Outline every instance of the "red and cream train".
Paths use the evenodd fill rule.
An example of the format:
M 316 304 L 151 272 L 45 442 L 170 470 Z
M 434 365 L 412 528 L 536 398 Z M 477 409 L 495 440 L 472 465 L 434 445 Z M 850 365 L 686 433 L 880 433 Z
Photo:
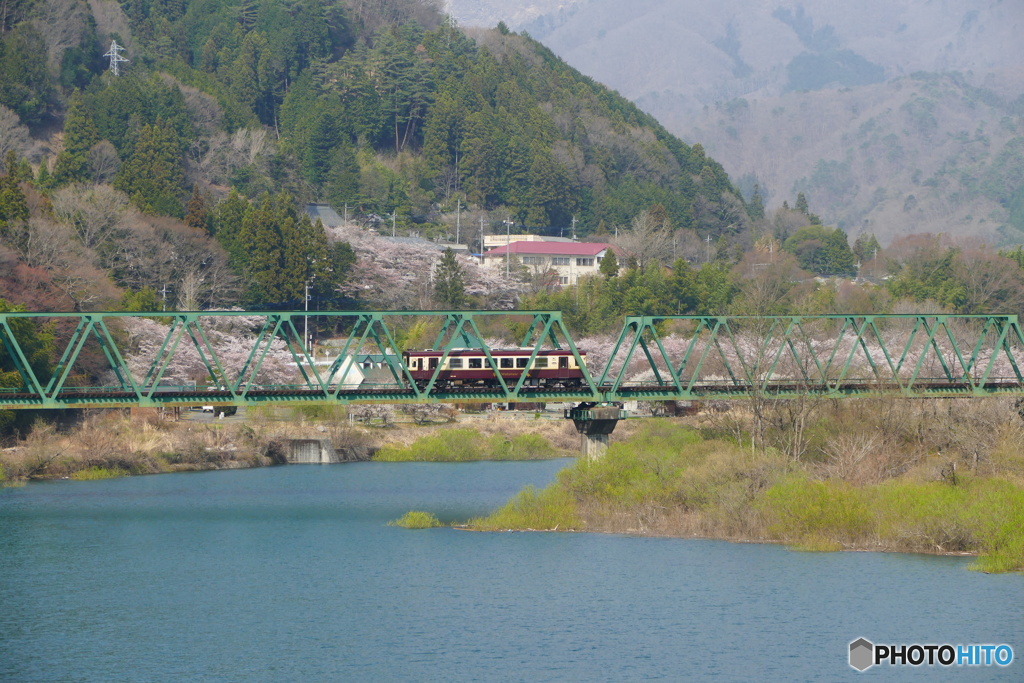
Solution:
M 485 354 L 480 349 L 452 349 L 437 372 L 444 354 L 441 350 L 407 351 L 403 353 L 403 359 L 417 385 L 425 386 L 437 371 L 436 387 L 472 386 L 483 387 L 500 386 L 496 375 Z M 490 351 L 506 384 L 516 384 L 525 371 L 527 377 L 524 386 L 558 388 L 575 388 L 583 385 L 584 377 L 582 369 L 571 352 L 567 350 L 540 350 L 530 364 L 533 348 L 525 349 L 499 350 Z M 580 351 L 580 357 L 585 360 L 585 352 Z

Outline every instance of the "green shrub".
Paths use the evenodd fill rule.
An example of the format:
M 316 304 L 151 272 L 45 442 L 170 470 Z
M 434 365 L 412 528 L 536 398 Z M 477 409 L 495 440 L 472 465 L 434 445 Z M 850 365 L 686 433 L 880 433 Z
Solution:
M 345 409 L 339 406 L 324 404 L 312 404 L 308 405 L 296 406 L 292 408 L 293 415 L 301 420 L 314 421 L 336 421 L 345 419 Z
M 972 568 L 991 572 L 1024 571 L 1024 489 L 1009 482 L 1001 480 L 987 480 L 972 487 L 976 493 L 967 512 L 968 516 L 977 526 L 982 554 Z
M 563 487 L 556 483 L 538 491 L 534 486 L 527 486 L 505 505 L 487 517 L 469 520 L 469 526 L 482 530 L 497 531 L 516 529 L 553 530 L 558 529 L 566 530 L 578 528 L 582 525 L 576 509 L 575 500 Z
M 931 551 L 969 552 L 977 550 L 977 532 L 967 513 L 970 491 L 966 486 L 952 486 L 939 482 L 924 483 L 891 481 L 866 489 L 876 519 L 875 526 L 880 540 L 908 549 Z
M 409 446 L 386 445 L 379 449 L 373 458 L 378 461 L 395 462 L 458 462 L 488 460 L 512 460 L 543 459 L 557 457 L 558 453 L 546 438 L 533 434 L 525 434 L 507 438 L 497 434 L 486 440 L 476 429 L 446 429 L 421 438 Z
M 388 526 L 396 526 L 408 529 L 422 529 L 435 528 L 444 526 L 434 515 L 428 512 L 418 511 L 409 511 L 399 519 L 388 522 Z
M 768 531 L 773 538 L 796 542 L 805 541 L 819 545 L 824 541 L 854 542 L 865 538 L 873 528 L 872 514 L 860 490 L 842 482 L 809 480 L 801 476 L 792 476 L 785 481 L 771 487 L 764 496 L 763 507 L 769 521 Z
M 72 480 L 81 481 L 89 481 L 116 478 L 127 476 L 128 472 L 123 469 L 115 467 L 113 468 L 91 467 L 73 473 L 68 477 Z

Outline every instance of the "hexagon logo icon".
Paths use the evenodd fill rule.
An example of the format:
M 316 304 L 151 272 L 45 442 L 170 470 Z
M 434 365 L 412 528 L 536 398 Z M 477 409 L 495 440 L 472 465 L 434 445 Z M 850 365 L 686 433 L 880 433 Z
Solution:
M 849 648 L 849 665 L 859 671 L 864 671 L 873 665 L 873 644 L 862 637 L 850 643 Z

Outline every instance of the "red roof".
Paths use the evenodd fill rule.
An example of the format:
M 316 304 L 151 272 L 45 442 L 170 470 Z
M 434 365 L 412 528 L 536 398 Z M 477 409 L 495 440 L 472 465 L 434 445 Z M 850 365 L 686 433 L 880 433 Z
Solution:
M 549 255 L 584 256 L 593 257 L 611 247 L 608 243 L 582 243 L 560 242 L 524 241 L 516 241 L 507 246 L 503 246 L 489 251 L 484 255 L 506 255 L 506 249 L 512 254 Z

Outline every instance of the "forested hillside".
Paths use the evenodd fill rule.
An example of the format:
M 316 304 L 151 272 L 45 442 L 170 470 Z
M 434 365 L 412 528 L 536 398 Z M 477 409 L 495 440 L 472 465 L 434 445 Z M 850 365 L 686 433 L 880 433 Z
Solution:
M 295 306 L 308 279 L 325 306 L 358 304 L 338 293 L 355 256 L 345 243 L 334 243 L 300 211 L 306 201 L 326 202 L 371 226 L 377 221 L 401 234 L 454 237 L 454 213 L 492 230 L 511 218 L 516 231 L 559 231 L 573 224 L 578 235 L 628 223 L 637 213 L 657 203 L 675 226 L 720 236 L 741 232 L 746 210 L 719 164 L 673 137 L 637 107 L 565 65 L 540 44 L 503 29 L 465 33 L 427 3 L 416 0 L 229 3 L 218 0 L 114 3 L 109 0 L 5 0 L 0 18 L 0 154 L 7 168 L 5 204 L 0 209 L 0 258 L 10 265 L 0 276 L 0 296 L 33 308 L 90 308 L 115 306 L 127 290 L 134 306 L 153 305 L 158 291 L 161 306 L 283 306 Z M 104 56 L 112 40 L 125 47 L 117 76 Z

